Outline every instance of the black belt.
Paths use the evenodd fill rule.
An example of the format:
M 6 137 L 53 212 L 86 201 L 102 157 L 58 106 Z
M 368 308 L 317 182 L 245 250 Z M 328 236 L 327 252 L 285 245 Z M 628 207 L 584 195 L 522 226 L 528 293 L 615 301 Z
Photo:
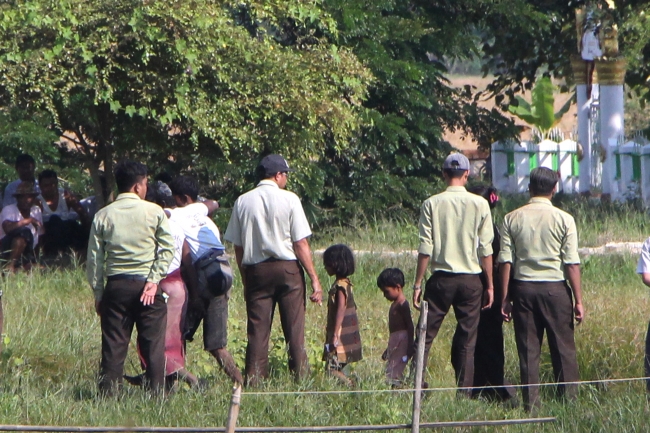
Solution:
M 147 281 L 147 277 L 138 275 L 122 274 L 118 274 L 116 275 L 108 276 L 107 278 L 107 282 L 117 281 L 122 280 L 126 280 L 137 281 L 142 282 Z

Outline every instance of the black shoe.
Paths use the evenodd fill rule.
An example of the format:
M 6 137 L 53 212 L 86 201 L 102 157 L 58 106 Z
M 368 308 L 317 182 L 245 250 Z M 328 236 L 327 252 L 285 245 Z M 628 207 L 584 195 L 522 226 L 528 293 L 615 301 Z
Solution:
M 123 377 L 125 381 L 134 386 L 142 386 L 143 384 L 145 376 L 143 372 L 142 374 L 135 376 L 130 376 L 124 375 Z

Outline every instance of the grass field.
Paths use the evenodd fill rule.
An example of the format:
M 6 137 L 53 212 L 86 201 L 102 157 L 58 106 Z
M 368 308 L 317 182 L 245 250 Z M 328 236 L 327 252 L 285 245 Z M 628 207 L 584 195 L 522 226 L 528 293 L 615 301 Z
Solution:
M 93 311 L 92 298 L 81 268 L 61 271 L 12 276 L 3 281 L 5 316 L 5 345 L 0 364 L 0 423 L 6 424 L 212 426 L 224 424 L 232 386 L 206 353 L 201 350 L 199 339 L 188 346 L 188 369 L 209 381 L 209 388 L 201 393 L 183 388 L 163 402 L 150 398 L 138 389 L 128 388 L 118 400 L 103 400 L 96 397 L 95 376 L 99 359 L 100 337 L 99 322 Z M 648 317 L 648 293 L 634 273 L 636 257 L 613 255 L 587 258 L 584 264 L 584 296 L 587 312 L 585 323 L 577 328 L 578 357 L 583 380 L 642 376 L 643 347 Z M 374 394 L 312 395 L 243 395 L 239 426 L 282 426 L 409 423 L 411 407 L 410 396 L 393 393 Z M 557 416 L 558 422 L 551 425 L 468 429 L 455 431 L 552 432 L 647 432 L 646 420 L 650 411 L 642 382 L 581 386 L 579 401 L 567 404 L 555 400 L 549 391 L 543 393 L 544 403 L 540 416 Z M 416 261 L 409 258 L 381 259 L 366 255 L 358 259 L 358 271 L 352 278 L 358 305 L 365 359 L 355 365 L 353 372 L 361 390 L 388 390 L 383 378 L 383 364 L 380 357 L 387 340 L 387 313 L 389 305 L 375 286 L 375 277 L 386 266 L 400 266 L 411 279 Z M 312 370 L 310 377 L 298 384 L 292 382 L 286 372 L 286 357 L 279 327 L 274 327 L 271 351 L 272 376 L 261 391 L 340 390 L 340 385 L 323 376 L 320 352 L 323 343 L 326 308 L 309 304 L 307 316 L 307 344 Z M 527 416 L 521 409 L 508 409 L 497 404 L 480 401 L 457 400 L 453 391 L 430 392 L 423 403 L 422 421 L 509 419 Z M 451 336 L 455 325 L 453 317 L 448 317 L 431 349 L 427 379 L 432 387 L 454 387 L 453 372 L 449 360 Z M 237 279 L 230 304 L 229 347 L 239 363 L 243 365 L 245 342 L 245 314 L 241 286 Z M 512 326 L 505 325 L 507 378 L 518 384 L 518 371 Z M 551 379 L 550 359 L 545 347 L 543 362 L 544 382 Z M 137 362 L 131 350 L 126 373 L 138 373 Z M 317 263 L 323 285 L 332 283 Z M 315 242 L 317 247 L 330 241 L 323 237 Z

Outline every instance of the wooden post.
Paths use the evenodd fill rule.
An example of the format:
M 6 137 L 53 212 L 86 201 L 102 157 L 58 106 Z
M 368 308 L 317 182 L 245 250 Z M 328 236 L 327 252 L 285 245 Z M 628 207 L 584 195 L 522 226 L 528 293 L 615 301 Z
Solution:
M 421 393 L 422 395 L 422 384 L 425 362 L 424 355 L 427 325 L 428 302 L 422 300 L 421 305 L 421 312 L 418 327 L 418 343 L 416 357 L 416 363 L 415 382 L 413 400 L 413 408 L 411 429 L 412 433 L 419 433 L 420 429 Z
M 226 433 L 234 433 L 236 426 L 240 407 L 242 384 L 235 382 L 233 389 L 230 407 L 226 424 Z

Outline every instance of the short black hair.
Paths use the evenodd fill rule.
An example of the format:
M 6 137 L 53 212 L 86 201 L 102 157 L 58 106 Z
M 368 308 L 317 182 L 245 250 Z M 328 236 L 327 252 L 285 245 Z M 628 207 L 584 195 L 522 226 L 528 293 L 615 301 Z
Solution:
M 398 268 L 387 268 L 381 272 L 377 279 L 377 285 L 379 288 L 390 287 L 395 287 L 399 286 L 404 287 L 405 283 L 404 273 Z
M 467 171 L 468 170 L 456 169 L 443 169 L 443 173 L 444 173 L 451 179 L 461 178 Z
M 39 173 L 38 178 L 39 183 L 44 179 L 50 179 L 54 178 L 58 179 L 57 173 L 53 170 L 49 169 L 45 169 Z
M 172 208 L 176 206 L 175 201 L 172 196 L 162 194 L 158 185 L 158 182 L 153 183 L 148 183 L 147 192 L 144 200 L 157 204 L 163 208 Z
M 541 195 L 546 196 L 552 194 L 555 187 L 559 179 L 558 173 L 557 172 L 545 167 L 537 167 L 531 171 L 530 176 L 529 189 L 532 195 Z
M 335 244 L 326 249 L 323 255 L 323 261 L 324 265 L 330 267 L 334 272 L 337 277 L 347 277 L 355 273 L 355 262 L 353 252 L 347 245 L 341 244 Z
M 492 210 L 499 201 L 493 201 L 492 196 L 497 194 L 497 189 L 493 185 L 489 185 L 479 184 L 480 185 L 475 185 L 467 188 L 467 191 L 474 194 L 482 197 L 487 200 Z
M 116 165 L 114 171 L 114 176 L 118 191 L 120 193 L 128 192 L 133 186 L 147 176 L 147 167 L 141 163 L 129 160 L 122 160 Z
M 20 154 L 16 159 L 15 163 L 15 167 L 17 167 L 22 164 L 25 163 L 30 163 L 34 165 L 35 165 L 35 161 L 33 157 L 31 155 L 27 154 Z
M 194 177 L 188 176 L 179 176 L 172 180 L 169 184 L 171 190 L 173 195 L 182 196 L 186 195 L 190 197 L 193 201 L 197 200 L 199 192 L 199 187 L 198 183 Z
M 164 183 L 169 184 L 173 179 L 172 175 L 165 171 L 166 172 L 162 172 L 155 176 L 154 181 L 160 181 Z

